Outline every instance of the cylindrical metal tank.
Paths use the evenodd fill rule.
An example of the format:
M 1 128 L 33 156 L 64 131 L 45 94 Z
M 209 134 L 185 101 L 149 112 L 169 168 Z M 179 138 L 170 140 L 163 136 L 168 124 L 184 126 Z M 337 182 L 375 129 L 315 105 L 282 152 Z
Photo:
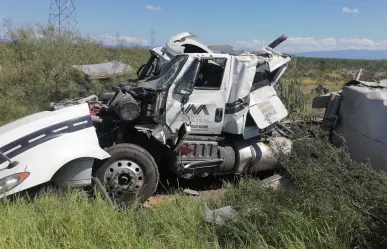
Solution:
M 273 170 L 278 168 L 278 160 L 277 156 L 281 153 L 285 154 L 285 155 L 290 153 L 292 148 L 292 141 L 284 137 L 269 137 L 266 141 L 262 141 L 258 138 L 253 138 L 248 140 L 242 141 L 237 141 L 234 143 L 234 147 L 236 154 L 236 163 L 234 168 L 234 172 L 238 174 L 243 173 L 254 173 L 269 170 Z

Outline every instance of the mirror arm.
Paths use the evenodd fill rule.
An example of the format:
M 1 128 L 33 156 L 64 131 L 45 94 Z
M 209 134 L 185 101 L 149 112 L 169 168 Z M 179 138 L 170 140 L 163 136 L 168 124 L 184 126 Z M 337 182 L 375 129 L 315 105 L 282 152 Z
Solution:
M 189 98 L 187 95 L 183 95 L 182 98 L 181 103 L 183 108 L 183 104 L 184 105 L 188 102 Z
M 8 166 L 7 167 L 5 167 L 9 169 L 14 167 L 18 165 L 20 163 L 16 161 L 11 161 L 6 155 L 1 152 L 0 151 L 0 156 L 4 158 L 4 159 L 9 162 Z
M 183 97 L 182 95 L 181 106 L 181 110 L 182 114 L 186 116 L 188 120 L 188 123 L 186 123 L 189 127 L 191 124 L 191 120 L 189 116 L 185 111 L 184 109 L 184 105 L 188 102 L 189 97 L 185 95 Z

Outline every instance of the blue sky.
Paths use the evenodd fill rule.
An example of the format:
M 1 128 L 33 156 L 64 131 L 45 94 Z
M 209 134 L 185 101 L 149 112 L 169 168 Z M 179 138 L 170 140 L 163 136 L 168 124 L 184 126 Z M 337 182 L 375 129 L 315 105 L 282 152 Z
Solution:
M 269 42 L 284 33 L 291 38 L 282 46 L 284 50 L 303 51 L 350 48 L 387 49 L 387 0 L 278 0 L 274 1 L 250 0 L 229 1 L 211 0 L 179 1 L 175 0 L 74 0 L 78 24 L 77 28 L 83 33 L 99 37 L 107 43 L 114 43 L 117 30 L 123 39 L 129 41 L 136 40 L 143 43 L 149 42 L 152 28 L 156 31 L 156 45 L 163 45 L 169 37 L 179 32 L 190 31 L 199 35 L 199 40 L 206 44 L 228 44 L 237 47 L 257 48 Z M 32 23 L 36 22 L 47 23 L 49 11 L 50 0 L 0 0 L 0 18 L 10 18 L 14 24 Z

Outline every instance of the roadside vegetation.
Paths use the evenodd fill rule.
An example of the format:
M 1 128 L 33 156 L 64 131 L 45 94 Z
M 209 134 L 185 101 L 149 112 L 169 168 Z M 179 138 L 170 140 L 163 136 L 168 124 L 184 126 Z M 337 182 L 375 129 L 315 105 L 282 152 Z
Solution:
M 24 26 L 19 28 L 6 27 L 9 35 L 15 42 L 0 44 L 0 93 L 2 97 L 0 101 L 0 114 L 2 123 L 24 116 L 29 113 L 47 109 L 51 102 L 73 97 L 84 96 L 93 93 L 98 93 L 111 88 L 114 82 L 128 79 L 123 78 L 85 83 L 84 79 L 71 68 L 72 65 L 102 63 L 117 60 L 132 66 L 135 70 L 148 59 L 149 52 L 140 48 L 126 48 L 108 49 L 103 47 L 98 43 L 86 37 L 74 36 L 65 36 L 53 39 L 50 30 L 44 27 Z M 126 77 L 134 77 L 133 74 Z
M 207 203 L 212 210 L 229 204 L 239 212 L 238 218 L 223 225 L 213 225 L 205 221 L 202 201 L 176 194 L 177 198 L 156 208 L 148 209 L 134 207 L 127 210 L 112 209 L 102 198 L 90 199 L 81 191 L 70 190 L 64 195 L 50 190 L 32 201 L 21 199 L 14 201 L 5 200 L 0 207 L 2 218 L 0 225 L 0 248 L 196 248 L 386 248 L 387 216 L 387 177 L 385 173 L 376 172 L 366 164 L 355 164 L 343 149 L 336 149 L 329 144 L 326 137 L 318 128 L 305 122 L 296 127 L 295 146 L 291 157 L 281 159 L 286 174 L 293 179 L 295 185 L 291 188 L 274 190 L 266 187 L 256 178 L 247 178 L 237 183 L 224 185 L 228 190 L 225 195 Z M 0 120 L 2 124 L 35 112 L 48 109 L 50 102 L 72 97 L 85 96 L 91 93 L 99 93 L 132 75 L 109 81 L 95 81 L 90 84 L 78 84 L 83 80 L 71 72 L 71 65 L 98 63 L 117 60 L 127 63 L 136 70 L 148 57 L 148 52 L 140 48 L 126 48 L 107 49 L 85 38 L 77 38 L 78 43 L 71 45 L 67 38 L 52 40 L 48 39 L 46 28 L 35 32 L 32 28 L 10 29 L 10 34 L 17 42 L 0 44 Z M 387 66 L 387 61 L 365 61 L 295 58 L 280 85 L 280 94 L 293 116 L 303 120 L 314 88 L 319 84 L 332 90 L 339 89 L 344 82 L 354 77 L 351 73 L 363 67 L 365 79 L 382 78 Z

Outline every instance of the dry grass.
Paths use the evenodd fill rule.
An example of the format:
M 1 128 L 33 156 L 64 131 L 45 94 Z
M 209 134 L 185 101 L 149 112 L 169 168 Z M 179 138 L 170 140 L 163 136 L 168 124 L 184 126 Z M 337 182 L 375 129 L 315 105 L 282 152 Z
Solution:
M 294 188 L 276 190 L 264 187 L 259 180 L 251 178 L 232 186 L 228 185 L 228 191 L 218 199 L 207 200 L 211 209 L 229 205 L 233 206 L 239 213 L 238 218 L 221 226 L 205 223 L 203 211 L 203 200 L 175 194 L 171 199 L 153 209 L 139 209 L 135 207 L 124 210 L 113 209 L 99 197 L 91 199 L 82 191 L 71 190 L 62 194 L 50 191 L 30 202 L 25 199 L 16 199 L 16 203 L 6 201 L 0 207 L 2 214 L 0 248 L 325 248 L 385 248 L 387 245 L 385 241 L 387 216 L 387 175 L 376 172 L 366 165 L 354 164 L 344 150 L 333 149 L 318 129 L 304 125 L 295 138 L 295 147 L 291 157 L 282 157 L 281 161 L 286 165 L 285 171 L 293 180 L 295 184 Z M 308 135 L 309 128 L 317 137 Z

